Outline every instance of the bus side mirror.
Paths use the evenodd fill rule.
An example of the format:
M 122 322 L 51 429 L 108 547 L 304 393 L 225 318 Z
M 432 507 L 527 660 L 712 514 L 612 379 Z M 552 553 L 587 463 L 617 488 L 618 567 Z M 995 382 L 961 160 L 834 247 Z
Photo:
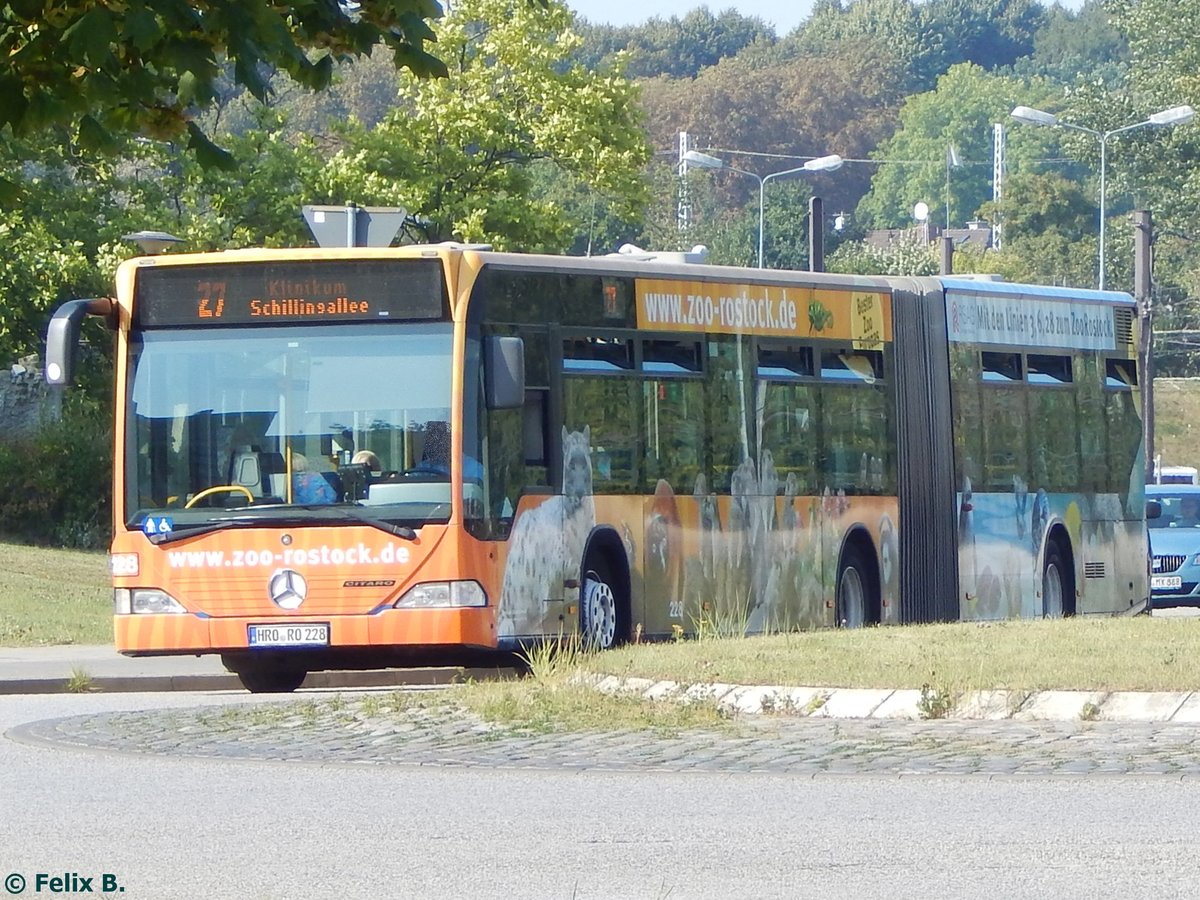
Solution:
M 92 299 L 76 299 L 62 304 L 55 312 L 48 326 L 46 350 L 45 382 L 50 385 L 68 385 L 73 379 L 82 319 L 88 314 L 112 317 L 115 306 L 112 300 L 105 298 Z
M 1160 518 L 1162 514 L 1162 507 L 1160 501 L 1150 500 L 1146 500 L 1146 511 L 1145 515 L 1147 520 L 1152 520 Z
M 492 335 L 486 339 L 484 351 L 486 406 L 491 410 L 522 408 L 525 402 L 525 374 L 523 341 L 520 337 Z

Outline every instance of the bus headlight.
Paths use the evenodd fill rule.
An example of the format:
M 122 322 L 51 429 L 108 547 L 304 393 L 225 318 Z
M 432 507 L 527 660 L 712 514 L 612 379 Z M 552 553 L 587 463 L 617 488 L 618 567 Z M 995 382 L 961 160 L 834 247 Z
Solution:
M 116 577 L 137 576 L 139 572 L 139 557 L 137 553 L 116 553 L 110 555 L 110 574 Z
M 129 589 L 119 588 L 114 590 L 114 613 L 118 615 L 137 614 L 186 614 L 186 609 L 167 593 L 157 589 Z
M 430 582 L 416 585 L 404 594 L 394 605 L 397 609 L 483 607 L 487 605 L 487 597 L 481 585 L 474 581 L 453 581 L 451 582 Z

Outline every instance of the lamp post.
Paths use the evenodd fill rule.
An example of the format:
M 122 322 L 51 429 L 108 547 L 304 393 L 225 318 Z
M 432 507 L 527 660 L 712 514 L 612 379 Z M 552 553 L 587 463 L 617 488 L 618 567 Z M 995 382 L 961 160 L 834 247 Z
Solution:
M 696 151 L 688 151 L 682 156 L 685 162 L 704 168 L 731 171 L 757 179 L 759 186 L 758 268 L 763 268 L 764 228 L 765 192 L 766 183 L 772 179 L 794 174 L 830 171 L 840 168 L 843 163 L 842 157 L 835 154 L 809 160 L 802 166 L 760 176 L 756 173 L 736 168 L 713 156 Z
M 1042 126 L 1061 127 L 1089 134 L 1097 138 L 1100 144 L 1099 229 L 1098 247 L 1099 262 L 1098 285 L 1100 290 L 1105 290 L 1106 183 L 1106 146 L 1109 138 L 1118 134 L 1147 126 L 1164 127 L 1188 123 L 1194 118 L 1195 112 L 1191 106 L 1183 105 L 1155 113 L 1146 120 L 1103 132 L 1060 120 L 1057 116 L 1044 111 L 1024 106 L 1016 106 L 1010 114 L 1012 118 L 1022 123 Z

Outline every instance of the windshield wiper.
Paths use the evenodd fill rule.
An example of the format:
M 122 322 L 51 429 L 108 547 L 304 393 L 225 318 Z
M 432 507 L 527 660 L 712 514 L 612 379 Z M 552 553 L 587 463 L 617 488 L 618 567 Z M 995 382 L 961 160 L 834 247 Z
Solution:
M 417 533 L 413 528 L 400 525 L 362 513 L 357 507 L 350 507 L 339 510 L 345 513 L 351 518 L 403 539 L 413 541 L 417 539 Z
M 401 525 L 361 513 L 355 507 L 332 507 L 325 505 L 307 505 L 302 507 L 290 506 L 293 510 L 299 508 L 309 512 L 326 513 L 318 516 L 237 516 L 207 522 L 174 526 L 173 531 L 156 533 L 148 536 L 153 545 L 163 544 L 211 533 L 229 528 L 261 526 L 283 526 L 287 527 L 310 526 L 338 519 L 352 519 L 408 541 L 415 541 L 418 535 L 413 528 Z
M 198 536 L 230 528 L 248 527 L 264 525 L 273 525 L 294 526 L 311 524 L 312 520 L 308 518 L 292 517 L 285 518 L 253 516 L 240 516 L 201 523 L 176 525 L 171 531 L 157 533 L 147 536 L 152 544 L 171 543 L 175 541 Z

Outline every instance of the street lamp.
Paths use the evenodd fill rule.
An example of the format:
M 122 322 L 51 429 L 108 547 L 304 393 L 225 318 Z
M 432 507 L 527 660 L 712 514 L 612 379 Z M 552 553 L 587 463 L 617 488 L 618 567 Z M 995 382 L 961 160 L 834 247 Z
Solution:
M 840 168 L 843 163 L 843 158 L 835 154 L 812 159 L 798 167 L 761 176 L 755 173 L 733 167 L 716 157 L 696 151 L 688 151 L 682 156 L 685 162 L 704 168 L 732 171 L 756 179 L 760 185 L 758 237 L 758 268 L 763 268 L 765 189 L 766 182 L 772 179 L 794 174 L 830 171 Z
M 136 243 L 145 255 L 154 255 L 162 253 L 173 245 L 184 243 L 183 239 L 162 231 L 154 231 L 145 230 L 124 235 L 121 239 Z
M 1106 182 L 1106 145 L 1109 138 L 1120 133 L 1147 126 L 1164 127 L 1188 123 L 1194 118 L 1195 112 L 1191 106 L 1183 105 L 1158 112 L 1150 116 L 1147 120 L 1103 132 L 1060 120 L 1057 116 L 1044 111 L 1024 106 L 1016 106 L 1011 113 L 1011 117 L 1019 122 L 1040 126 L 1061 127 L 1089 134 L 1099 139 L 1100 144 L 1099 229 L 1099 269 L 1098 282 L 1100 291 L 1105 289 Z

